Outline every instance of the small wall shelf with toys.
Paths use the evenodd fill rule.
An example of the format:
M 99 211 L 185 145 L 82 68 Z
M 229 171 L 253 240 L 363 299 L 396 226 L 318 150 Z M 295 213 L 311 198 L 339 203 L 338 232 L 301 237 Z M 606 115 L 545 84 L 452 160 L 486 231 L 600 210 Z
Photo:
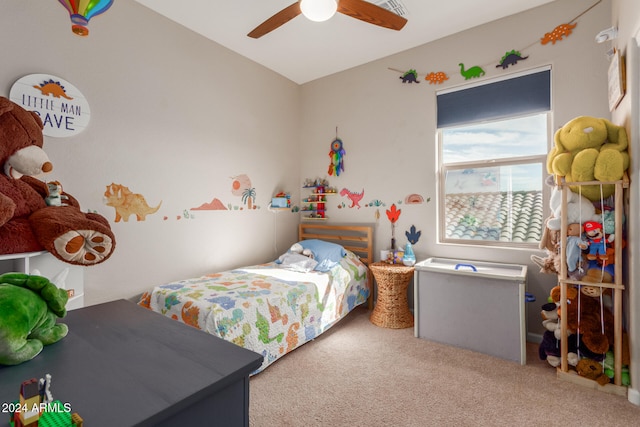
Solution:
M 280 192 L 273 196 L 271 203 L 269 207 L 271 211 L 290 211 L 291 207 L 290 194 L 285 192 Z
M 336 194 L 336 189 L 330 186 L 327 180 L 318 178 L 319 179 L 306 179 L 303 188 L 312 191 L 306 198 L 302 199 L 302 205 L 300 212 L 304 214 L 302 218 L 306 220 L 325 220 L 329 218 L 326 215 L 326 208 L 327 196 L 331 196 Z

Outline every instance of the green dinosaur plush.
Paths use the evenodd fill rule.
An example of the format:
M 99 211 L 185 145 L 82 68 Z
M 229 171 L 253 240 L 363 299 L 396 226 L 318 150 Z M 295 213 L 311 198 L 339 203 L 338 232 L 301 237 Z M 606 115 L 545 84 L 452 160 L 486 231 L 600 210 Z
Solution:
M 16 365 L 32 359 L 42 351 L 44 345 L 48 345 L 59 341 L 67 335 L 68 329 L 67 325 L 55 322 L 57 317 L 63 318 L 66 314 L 66 305 L 68 298 L 66 291 L 58 288 L 45 277 L 18 273 L 7 273 L 0 276 L 0 364 L 7 365 Z

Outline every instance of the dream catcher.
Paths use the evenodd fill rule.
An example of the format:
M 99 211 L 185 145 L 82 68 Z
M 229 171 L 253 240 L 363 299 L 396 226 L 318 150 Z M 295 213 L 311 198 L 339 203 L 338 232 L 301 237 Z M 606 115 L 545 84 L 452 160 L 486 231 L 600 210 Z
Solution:
M 331 145 L 331 149 L 329 155 L 331 162 L 328 169 L 328 175 L 334 175 L 339 176 L 344 170 L 344 156 L 346 153 L 344 149 L 342 140 L 338 138 L 336 128 L 336 138 L 332 141 Z

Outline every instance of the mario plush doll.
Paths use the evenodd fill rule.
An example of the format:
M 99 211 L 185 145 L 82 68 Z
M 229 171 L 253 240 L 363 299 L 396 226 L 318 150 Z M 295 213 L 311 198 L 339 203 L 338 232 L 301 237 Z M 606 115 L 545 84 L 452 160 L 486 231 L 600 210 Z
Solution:
M 614 239 L 614 235 L 610 234 L 607 239 L 604 234 L 602 224 L 595 221 L 586 221 L 583 225 L 583 229 L 588 241 L 584 242 L 579 246 L 583 249 L 590 249 L 587 255 L 587 259 L 592 260 L 598 259 L 602 260 L 606 259 L 606 244 L 612 242 Z

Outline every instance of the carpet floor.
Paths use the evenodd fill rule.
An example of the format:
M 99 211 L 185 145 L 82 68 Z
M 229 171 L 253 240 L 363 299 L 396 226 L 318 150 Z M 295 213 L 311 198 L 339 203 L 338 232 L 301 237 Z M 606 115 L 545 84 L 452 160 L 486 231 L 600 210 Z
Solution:
M 606 393 L 557 379 L 556 370 L 538 358 L 537 344 L 527 343 L 527 364 L 523 366 L 518 363 L 413 337 L 413 328 L 396 330 L 380 328 L 368 322 L 370 311 L 358 307 L 343 320 L 317 339 L 300 347 L 250 379 L 250 427 L 273 426 L 400 426 L 404 427 L 421 426 L 633 426 L 640 425 L 640 409 L 623 397 Z

